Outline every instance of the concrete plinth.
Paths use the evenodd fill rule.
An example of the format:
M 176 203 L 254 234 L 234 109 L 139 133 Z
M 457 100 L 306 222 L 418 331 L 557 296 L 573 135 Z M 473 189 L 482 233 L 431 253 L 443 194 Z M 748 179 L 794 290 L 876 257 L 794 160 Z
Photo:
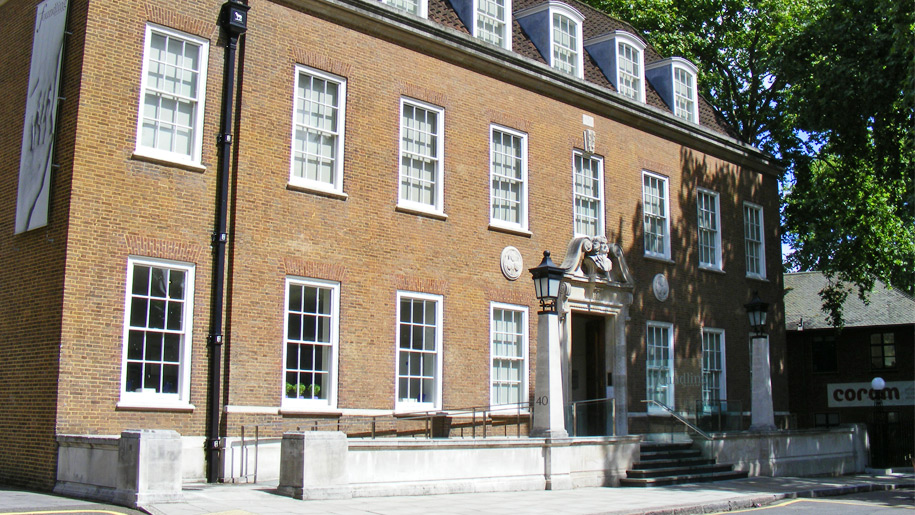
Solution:
M 352 497 L 347 470 L 348 443 L 346 435 L 341 432 L 291 432 L 284 434 L 281 446 L 280 475 L 279 485 L 277 490 L 279 494 L 301 499 L 340 499 Z
M 62 435 L 58 437 L 58 471 L 54 492 L 62 495 L 99 500 L 137 509 L 145 505 L 163 502 L 173 502 L 182 500 L 183 443 L 180 435 L 176 431 L 162 430 L 131 430 L 122 432 L 120 436 L 72 435 Z

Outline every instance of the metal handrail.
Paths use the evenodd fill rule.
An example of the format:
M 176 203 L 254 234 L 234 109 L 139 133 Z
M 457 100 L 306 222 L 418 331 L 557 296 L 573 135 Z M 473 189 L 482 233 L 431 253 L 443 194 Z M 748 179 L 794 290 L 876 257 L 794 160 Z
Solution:
M 652 403 L 658 406 L 670 414 L 676 419 L 707 440 L 713 440 L 713 437 L 690 422 L 684 417 L 665 404 L 653 399 L 647 399 L 640 401 L 644 403 Z

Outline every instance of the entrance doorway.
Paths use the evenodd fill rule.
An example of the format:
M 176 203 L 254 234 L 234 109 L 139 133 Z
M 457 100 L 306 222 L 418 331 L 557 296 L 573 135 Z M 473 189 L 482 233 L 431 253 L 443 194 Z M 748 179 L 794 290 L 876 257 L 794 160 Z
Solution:
M 574 408 L 572 415 L 575 434 L 579 436 L 599 436 L 612 434 L 610 405 L 608 401 L 599 401 L 612 396 L 612 391 L 607 388 L 612 385 L 612 375 L 608 370 L 606 337 L 607 317 L 574 312 L 571 316 L 572 325 L 570 346 L 571 390 L 571 398 Z

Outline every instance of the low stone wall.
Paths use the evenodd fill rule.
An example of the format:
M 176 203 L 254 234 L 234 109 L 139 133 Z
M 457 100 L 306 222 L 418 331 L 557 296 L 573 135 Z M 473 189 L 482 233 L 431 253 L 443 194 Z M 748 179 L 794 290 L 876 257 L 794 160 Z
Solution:
M 742 432 L 715 434 L 712 441 L 700 440 L 695 441 L 705 456 L 717 458 L 718 463 L 733 465 L 736 470 L 747 471 L 750 476 L 782 476 L 805 477 L 848 474 L 863 472 L 867 464 L 867 438 L 864 426 L 859 424 L 819 430 L 803 430 L 760 432 Z
M 567 439 L 521 438 L 488 438 L 484 440 L 430 439 L 409 439 L 349 440 L 340 432 L 296 432 L 283 435 L 279 493 L 302 499 L 343 498 L 357 496 L 384 496 L 555 489 L 589 486 L 616 486 L 637 456 L 639 436 Z
M 100 500 L 134 508 L 150 503 L 174 501 L 182 499 L 182 441 L 177 432 L 165 430 L 132 430 L 123 432 L 118 436 L 64 435 L 58 436 L 58 462 L 57 481 L 53 491 L 62 495 Z

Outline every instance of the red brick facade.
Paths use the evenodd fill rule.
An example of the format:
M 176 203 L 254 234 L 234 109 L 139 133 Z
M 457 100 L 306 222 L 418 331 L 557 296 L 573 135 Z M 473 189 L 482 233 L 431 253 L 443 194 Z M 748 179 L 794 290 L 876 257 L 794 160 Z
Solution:
M 702 326 L 724 329 L 727 336 L 728 397 L 749 404 L 747 325 L 743 307 L 754 289 L 774 305 L 770 335 L 776 412 L 786 410 L 777 177 L 764 155 L 710 128 L 690 127 L 657 108 L 627 105 L 608 89 L 571 78 L 560 80 L 519 55 L 502 64 L 468 43 L 472 38 L 436 24 L 370 14 L 384 9 L 370 1 L 343 3 L 251 1 L 247 33 L 239 44 L 226 284 L 223 406 L 280 408 L 282 398 L 285 279 L 290 276 L 337 281 L 340 285 L 337 411 L 394 409 L 397 291 L 442 295 L 442 408 L 490 404 L 490 301 L 529 306 L 531 390 L 536 349 L 536 302 L 528 273 L 511 282 L 500 272 L 500 254 L 507 245 L 519 249 L 526 269 L 538 265 L 543 249 L 551 249 L 557 264 L 573 234 L 572 151 L 583 148 L 583 130 L 594 129 L 596 155 L 603 157 L 606 236 L 622 246 L 636 285 L 626 332 L 629 367 L 629 411 L 644 412 L 646 320 L 673 323 L 676 366 L 699 371 Z M 0 62 L 6 94 L 0 98 L 0 205 L 0 378 L 0 481 L 52 486 L 55 472 L 55 434 L 114 434 L 132 428 L 169 428 L 185 435 L 204 435 L 207 406 L 207 343 L 212 287 L 211 238 L 216 198 L 224 39 L 217 24 L 221 1 L 145 2 L 72 0 L 64 73 L 49 226 L 13 236 L 19 151 L 35 1 L 10 0 L 0 5 Z M 159 258 L 195 265 L 189 410 L 118 408 L 121 388 L 128 256 Z M 209 40 L 201 169 L 135 156 L 146 23 L 161 25 Z M 346 78 L 343 198 L 288 188 L 296 64 Z M 400 99 L 418 99 L 444 109 L 444 219 L 398 210 Z M 490 124 L 505 126 L 528 134 L 528 235 L 490 229 Z M 643 257 L 642 171 L 669 178 L 671 261 Z M 719 192 L 723 273 L 698 269 L 696 190 L 700 187 Z M 743 215 L 744 201 L 764 207 L 766 281 L 746 278 Z M 231 413 L 222 415 L 222 434 L 235 435 L 242 424 L 266 423 L 289 430 L 304 415 Z M 672 292 L 666 303 L 656 300 L 649 285 L 657 273 L 666 273 Z M 678 389 L 677 403 L 689 404 L 699 387 Z

